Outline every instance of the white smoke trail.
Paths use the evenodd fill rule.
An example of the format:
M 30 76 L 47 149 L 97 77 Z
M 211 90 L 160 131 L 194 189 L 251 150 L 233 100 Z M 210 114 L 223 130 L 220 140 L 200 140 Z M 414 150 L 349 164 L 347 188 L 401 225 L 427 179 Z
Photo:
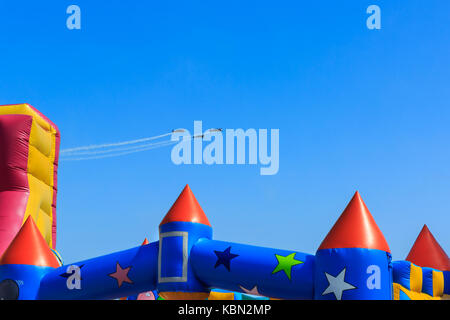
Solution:
M 115 157 L 126 155 L 134 153 L 141 152 L 153 149 L 171 145 L 176 143 L 179 141 L 166 141 L 166 142 L 155 144 L 141 146 L 141 148 L 136 148 L 136 150 L 133 150 L 124 152 L 114 153 L 110 154 L 96 155 L 85 157 L 76 157 L 78 154 L 69 155 L 68 154 L 66 158 L 62 157 L 59 161 L 78 161 L 91 160 Z M 112 152 L 116 151 L 115 149 L 114 151 L 110 151 Z
M 172 135 L 172 132 L 156 136 L 139 139 L 120 142 L 104 144 L 85 146 L 73 148 L 63 149 L 60 152 L 61 155 L 68 153 L 75 153 L 79 151 L 90 150 L 100 149 L 114 147 L 122 146 L 140 143 L 146 142 L 162 138 L 168 136 Z
M 166 145 L 171 140 L 166 140 L 166 141 L 150 143 L 142 144 L 138 145 L 134 145 L 126 147 L 118 148 L 108 148 L 105 150 L 99 149 L 95 149 L 88 151 L 72 151 L 72 152 L 61 155 L 62 159 L 64 157 L 84 156 L 88 156 L 106 154 L 117 152 L 129 151 L 130 150 L 135 150 L 152 146 Z

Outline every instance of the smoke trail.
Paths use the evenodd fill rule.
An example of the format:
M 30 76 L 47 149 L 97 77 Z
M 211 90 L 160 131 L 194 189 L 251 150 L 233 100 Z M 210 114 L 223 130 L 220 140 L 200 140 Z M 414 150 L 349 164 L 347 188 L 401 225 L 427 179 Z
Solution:
M 158 139 L 162 138 L 173 134 L 171 132 L 160 135 L 146 138 L 145 138 L 120 142 L 104 144 L 85 146 L 73 148 L 63 149 L 60 152 L 60 154 L 73 153 L 79 151 L 90 150 L 106 148 L 113 147 L 128 145 L 140 143 Z
M 79 154 L 67 155 L 67 158 L 61 158 L 60 161 L 79 161 L 90 160 L 108 158 L 112 157 L 116 157 L 129 154 L 141 152 L 153 149 L 171 145 L 176 143 L 179 141 L 168 141 L 158 144 L 154 144 L 141 146 L 141 148 L 136 148 L 136 150 L 134 150 L 123 152 L 109 154 L 97 155 L 90 156 L 86 157 L 81 157 L 74 158 L 70 157 L 73 156 L 75 157 Z
M 153 146 L 157 146 L 161 145 L 163 146 L 169 142 L 173 142 L 169 140 L 166 140 L 166 141 L 150 143 L 130 146 L 126 147 L 118 148 L 109 148 L 105 150 L 101 150 L 96 149 L 88 151 L 76 151 L 68 152 L 62 155 L 62 157 L 83 156 L 87 156 L 105 154 L 124 151 L 135 150 L 147 147 Z

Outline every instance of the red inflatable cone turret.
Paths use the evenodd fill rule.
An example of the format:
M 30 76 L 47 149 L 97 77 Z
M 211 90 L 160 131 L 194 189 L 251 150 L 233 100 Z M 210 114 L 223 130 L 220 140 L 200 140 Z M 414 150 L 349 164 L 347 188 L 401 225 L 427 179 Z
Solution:
M 147 238 L 145 238 L 142 244 L 142 245 L 146 245 L 150 243 L 149 242 Z
M 390 252 L 389 247 L 383 235 L 361 197 L 358 191 L 357 191 L 343 212 L 321 244 L 319 250 L 323 249 L 340 248 L 359 248 L 376 249 L 388 252 Z
M 29 216 L 9 246 L 5 251 L 0 259 L 0 265 L 14 264 L 17 265 L 28 265 L 59 268 L 59 264 L 56 258 L 50 249 L 31 216 Z
M 199 239 L 212 239 L 212 228 L 203 210 L 197 201 L 189 186 L 187 184 L 177 199 L 163 219 L 159 227 L 158 281 L 157 286 L 158 294 L 165 299 L 174 299 L 179 300 L 194 299 L 205 300 L 209 295 L 210 289 L 203 284 L 197 277 L 193 269 L 190 256 L 190 252 Z
M 424 267 L 434 268 L 443 271 L 450 271 L 450 261 L 448 256 L 429 230 L 427 226 L 428 225 L 424 225 L 414 244 L 406 258 L 406 260 L 411 262 L 419 266 Z
M 160 224 L 160 226 L 166 224 L 170 222 L 191 222 L 203 224 L 211 226 L 203 210 L 196 199 L 189 186 L 187 184 L 177 199 L 164 218 Z
M 325 238 L 317 251 L 315 259 L 314 282 L 314 298 L 318 300 L 373 300 L 390 300 L 392 290 L 391 275 L 391 258 L 389 246 L 360 195 L 357 191 Z

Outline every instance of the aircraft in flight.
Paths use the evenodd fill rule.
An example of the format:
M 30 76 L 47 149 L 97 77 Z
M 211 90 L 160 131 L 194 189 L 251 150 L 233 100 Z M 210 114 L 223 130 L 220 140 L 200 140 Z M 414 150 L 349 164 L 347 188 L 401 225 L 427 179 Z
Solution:
M 198 138 L 199 138 L 203 139 L 208 132 L 223 132 L 223 128 L 212 128 L 214 129 L 210 129 L 204 134 L 193 136 L 193 139 Z M 173 133 L 185 132 L 187 130 L 183 129 L 173 129 L 172 132 Z

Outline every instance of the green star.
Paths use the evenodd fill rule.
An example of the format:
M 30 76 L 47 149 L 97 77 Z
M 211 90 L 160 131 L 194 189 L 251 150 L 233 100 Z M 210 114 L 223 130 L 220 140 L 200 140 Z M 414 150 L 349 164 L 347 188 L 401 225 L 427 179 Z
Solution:
M 291 279 L 291 271 L 292 267 L 299 264 L 304 263 L 304 262 L 297 260 L 294 259 L 296 253 L 292 253 L 285 257 L 280 255 L 275 254 L 276 257 L 278 261 L 278 265 L 276 267 L 272 272 L 272 274 L 274 274 L 278 272 L 283 270 L 289 279 L 290 281 Z

